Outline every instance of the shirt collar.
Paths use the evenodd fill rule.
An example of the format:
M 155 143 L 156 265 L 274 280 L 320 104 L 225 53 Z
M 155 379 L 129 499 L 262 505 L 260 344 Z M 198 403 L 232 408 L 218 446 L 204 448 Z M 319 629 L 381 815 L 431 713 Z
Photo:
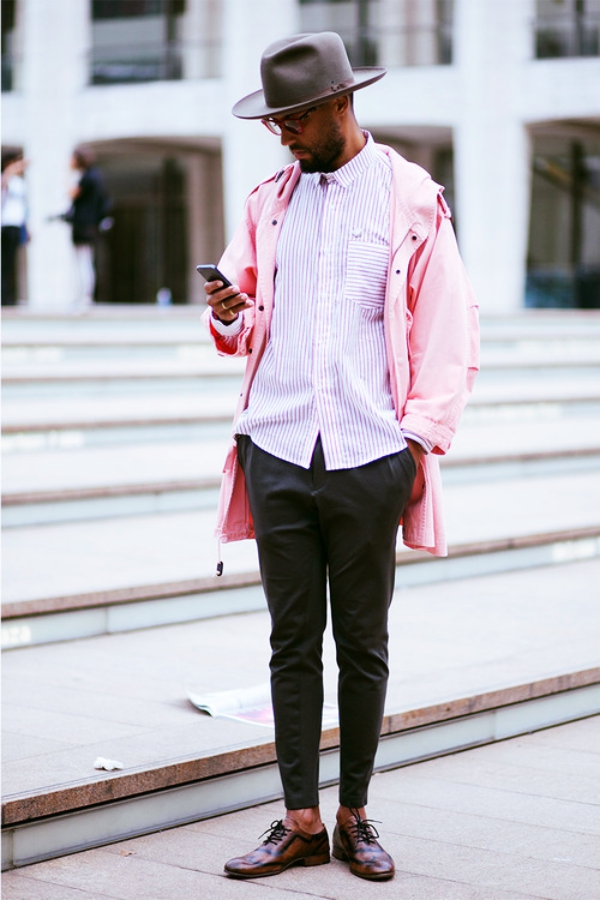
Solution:
M 376 157 L 375 143 L 371 134 L 367 131 L 362 131 L 366 138 L 366 142 L 361 151 L 357 154 L 343 166 L 331 173 L 315 173 L 315 177 L 317 181 L 335 182 L 344 187 L 348 187 L 372 165 Z

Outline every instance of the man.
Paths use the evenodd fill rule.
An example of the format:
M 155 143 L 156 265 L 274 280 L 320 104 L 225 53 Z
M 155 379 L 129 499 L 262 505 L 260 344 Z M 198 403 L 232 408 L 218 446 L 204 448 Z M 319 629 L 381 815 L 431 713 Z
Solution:
M 79 281 L 79 292 L 77 304 L 83 308 L 93 305 L 96 284 L 95 251 L 101 224 L 106 218 L 109 203 L 102 175 L 95 163 L 95 156 L 89 148 L 79 146 L 73 152 L 70 165 L 71 169 L 79 174 L 77 183 L 70 191 L 72 205 L 65 218 L 72 226 L 72 240 L 75 250 Z
M 13 306 L 17 304 L 17 267 L 19 247 L 28 240 L 26 221 L 27 216 L 26 189 L 24 175 L 28 164 L 21 152 L 10 152 L 2 160 L 2 173 L 1 180 L 2 194 L 1 219 L 1 306 Z
M 333 838 L 333 857 L 347 861 L 354 875 L 381 881 L 394 876 L 394 864 L 366 817 L 367 792 L 380 733 L 388 674 L 387 617 L 393 591 L 397 529 L 402 517 L 404 543 L 442 555 L 446 552 L 440 510 L 440 483 L 436 455 L 447 451 L 477 368 L 477 312 L 458 252 L 442 190 L 425 172 L 360 130 L 354 116 L 351 94 L 384 76 L 384 68 L 351 69 L 340 36 L 326 32 L 283 39 L 268 47 L 260 62 L 263 89 L 239 100 L 232 112 L 240 118 L 259 119 L 290 149 L 296 161 L 256 188 L 247 201 L 245 216 L 219 267 L 235 284 L 207 283 L 207 321 L 220 354 L 249 356 L 234 430 L 235 440 L 225 465 L 217 534 L 225 541 L 256 536 L 264 588 L 272 621 L 271 681 L 277 754 L 287 811 L 257 850 L 227 863 L 224 870 L 234 878 L 273 875 L 294 864 L 317 865 L 330 861 L 329 839 L 318 806 L 318 759 L 323 696 L 321 653 L 328 587 L 339 674 L 340 756 L 340 802 Z

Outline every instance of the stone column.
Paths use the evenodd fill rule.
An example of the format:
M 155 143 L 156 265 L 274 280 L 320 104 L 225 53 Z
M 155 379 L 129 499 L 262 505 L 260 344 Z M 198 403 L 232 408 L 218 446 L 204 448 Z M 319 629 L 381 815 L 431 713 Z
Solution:
M 28 272 L 29 306 L 39 310 L 65 310 L 72 304 L 75 294 L 75 266 L 69 226 L 61 222 L 47 222 L 48 216 L 65 211 L 68 207 L 69 161 L 76 138 L 76 101 L 87 80 L 87 48 L 89 44 L 90 10 L 87 0 L 23 0 L 23 58 L 22 81 L 26 137 L 24 151 L 30 162 L 27 178 L 29 191 L 29 224 L 31 239 L 28 249 Z
M 220 0 L 188 0 L 183 16 L 181 17 L 178 38 L 182 42 L 183 74 L 184 79 L 214 78 L 219 75 L 217 62 L 219 55 L 221 5 Z
M 378 18 L 377 24 L 379 29 L 378 36 L 379 64 L 388 67 L 402 66 L 407 64 L 406 51 L 407 42 L 406 36 L 407 0 L 380 0 L 376 7 Z
M 454 59 L 459 71 L 461 95 L 459 107 L 461 111 L 455 130 L 456 209 L 461 252 L 484 313 L 509 313 L 523 306 L 530 200 L 530 152 L 528 131 L 520 116 L 520 92 L 524 83 L 525 69 L 532 53 L 531 24 L 534 12 L 533 0 L 509 0 L 500 4 L 493 0 L 457 0 L 456 9 Z
M 245 95 L 261 88 L 260 75 L 260 58 L 265 47 L 273 41 L 299 32 L 297 0 L 224 0 L 222 63 L 225 103 L 227 108 L 223 138 L 224 201 L 226 238 L 230 239 L 240 220 L 245 199 L 254 186 L 292 158 L 282 149 L 278 138 L 270 133 L 257 121 L 242 121 L 229 114 L 230 107 Z
M 204 304 L 206 299 L 204 288 L 204 281 L 195 270 L 195 266 L 200 263 L 218 263 L 224 245 L 223 226 L 223 211 L 221 189 L 221 157 L 216 153 L 198 151 L 188 155 L 187 164 L 189 275 L 188 286 L 188 302 Z

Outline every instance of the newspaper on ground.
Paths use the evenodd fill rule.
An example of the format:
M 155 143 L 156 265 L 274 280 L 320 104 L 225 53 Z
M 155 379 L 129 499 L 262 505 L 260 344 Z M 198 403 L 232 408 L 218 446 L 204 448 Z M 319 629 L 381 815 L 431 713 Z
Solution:
M 186 688 L 188 697 L 192 704 L 201 711 L 213 717 L 222 717 L 251 724 L 273 727 L 274 723 L 270 686 L 268 682 L 247 688 L 208 693 L 203 692 L 192 686 Z M 323 710 L 323 728 L 329 728 L 338 726 L 338 711 L 335 705 L 325 704 Z

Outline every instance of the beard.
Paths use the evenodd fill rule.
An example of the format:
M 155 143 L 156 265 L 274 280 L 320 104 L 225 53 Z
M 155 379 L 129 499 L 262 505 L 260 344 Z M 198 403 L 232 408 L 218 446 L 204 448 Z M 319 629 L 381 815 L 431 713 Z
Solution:
M 301 171 L 305 173 L 328 173 L 334 171 L 339 167 L 337 163 L 345 148 L 346 143 L 340 126 L 336 122 L 331 125 L 328 133 L 319 137 L 311 148 L 296 147 L 311 155 L 307 158 L 299 160 Z M 288 149 L 293 150 L 293 145 Z

